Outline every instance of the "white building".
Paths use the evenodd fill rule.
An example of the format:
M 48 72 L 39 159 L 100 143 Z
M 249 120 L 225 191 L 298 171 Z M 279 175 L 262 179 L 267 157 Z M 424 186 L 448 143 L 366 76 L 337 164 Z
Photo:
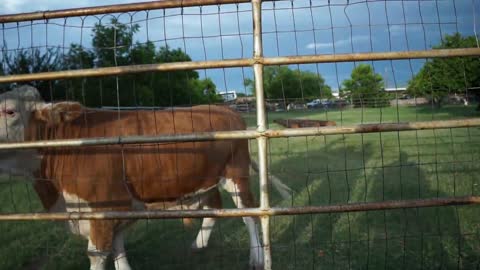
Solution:
M 231 102 L 236 100 L 237 98 L 236 90 L 226 90 L 228 91 L 223 91 L 219 92 L 219 95 L 221 95 L 224 101 L 227 102 Z
M 388 92 L 394 93 L 395 92 L 404 92 L 408 89 L 405 87 L 397 87 L 399 88 L 393 87 L 389 87 L 391 88 L 385 88 L 385 91 Z

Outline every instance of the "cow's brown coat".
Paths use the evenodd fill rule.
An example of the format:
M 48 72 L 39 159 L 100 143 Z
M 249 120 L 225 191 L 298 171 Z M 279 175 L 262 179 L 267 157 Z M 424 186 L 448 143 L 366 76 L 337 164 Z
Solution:
M 132 210 L 133 199 L 146 203 L 175 202 L 200 190 L 204 190 L 216 185 L 221 177 L 234 179 L 243 197 L 243 203 L 248 207 L 253 206 L 253 200 L 249 191 L 248 182 L 250 160 L 247 140 L 171 143 L 143 145 L 103 146 L 41 150 L 42 161 L 40 170 L 36 174 L 37 180 L 35 186 L 44 206 L 48 209 L 55 203 L 59 190 L 76 196 L 88 202 L 93 211 L 112 210 Z M 241 130 L 246 128 L 244 121 L 238 114 L 228 108 L 215 106 L 199 106 L 191 108 L 156 111 L 107 111 L 84 109 L 75 103 L 67 104 L 53 113 L 49 110 L 39 110 L 34 112 L 26 133 L 26 141 L 141 135 L 180 134 L 198 132 L 234 130 Z M 118 221 L 90 221 L 90 239 L 99 250 L 111 250 L 113 234 L 122 223 Z

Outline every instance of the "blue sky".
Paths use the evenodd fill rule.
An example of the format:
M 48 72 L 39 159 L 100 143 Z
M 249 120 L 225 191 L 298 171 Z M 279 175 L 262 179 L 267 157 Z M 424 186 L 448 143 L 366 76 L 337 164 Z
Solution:
M 332 0 L 330 6 L 326 0 L 296 0 L 290 1 L 264 2 L 263 6 L 264 56 L 276 56 L 366 52 L 375 52 L 417 50 L 427 49 L 440 43 L 442 36 L 458 31 L 465 35 L 473 35 L 480 30 L 480 0 L 425 0 L 421 1 L 407 0 L 391 0 L 387 1 L 369 0 Z M 251 57 L 252 53 L 252 21 L 250 4 L 239 4 L 153 11 L 88 17 L 49 20 L 48 26 L 42 21 L 9 24 L 5 24 L 0 30 L 2 36 L 1 47 L 6 44 L 9 49 L 28 48 L 32 46 L 63 46 L 68 47 L 70 43 L 80 43 L 87 47 L 91 47 L 91 29 L 96 22 L 107 24 L 112 16 L 118 17 L 124 24 L 134 22 L 140 24 L 140 31 L 134 38 L 140 42 L 153 41 L 159 47 L 167 44 L 171 47 L 184 49 L 194 60 L 214 60 Z M 139 2 L 141 1 L 95 0 L 76 1 L 42 0 L 1 0 L 0 5 L 0 13 L 15 13 L 118 3 Z M 422 66 L 423 60 L 379 61 L 373 63 L 376 72 L 383 76 L 388 87 L 404 87 L 407 82 Z M 252 77 L 251 68 L 200 70 L 200 75 L 212 78 L 219 90 L 234 89 L 240 92 L 244 92 L 243 79 Z M 296 65 L 290 67 L 320 73 L 333 89 L 337 89 L 343 80 L 348 78 L 352 69 L 356 63 L 338 63 L 340 64 Z

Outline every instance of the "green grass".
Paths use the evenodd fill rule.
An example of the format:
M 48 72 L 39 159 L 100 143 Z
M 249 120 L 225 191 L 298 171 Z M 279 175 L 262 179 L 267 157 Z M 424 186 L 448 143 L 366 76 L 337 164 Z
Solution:
M 345 125 L 363 123 L 398 122 L 399 121 L 419 121 L 442 120 L 470 117 L 478 117 L 479 113 L 475 110 L 477 106 L 470 106 L 446 105 L 440 108 L 436 108 L 426 105 L 427 106 L 407 107 L 364 108 L 317 110 L 313 110 L 282 112 L 273 112 L 268 113 L 268 120 L 271 125 L 275 119 L 290 118 L 299 118 L 336 121 L 338 125 L 342 124 Z M 256 117 L 255 113 L 244 114 L 248 125 L 253 128 L 256 124 Z
M 305 137 L 274 139 L 269 143 L 270 172 L 283 179 L 294 191 L 292 201 L 282 201 L 276 193 L 272 192 L 272 204 L 282 206 L 327 205 L 337 203 L 346 203 L 472 195 L 479 195 L 480 190 L 480 128 L 446 130 Z M 416 209 L 279 217 L 272 218 L 271 226 L 273 261 L 274 269 L 476 269 L 480 263 L 480 206 L 450 206 L 439 208 Z M 248 262 L 248 235 L 241 219 L 220 219 L 213 233 L 209 248 L 199 253 L 192 253 L 189 248 L 201 223 L 196 222 L 193 228 L 184 227 L 179 220 L 139 221 L 130 230 L 126 243 L 129 259 L 134 269 L 246 269 Z M 1 222 L 0 227 L 0 269 L 50 269 L 87 269 L 86 242 L 66 232 L 60 222 Z M 339 125 L 380 122 L 441 120 L 477 117 L 473 107 L 447 106 L 440 109 L 425 107 L 414 108 L 352 109 L 341 111 L 269 112 L 270 127 L 280 128 L 271 122 L 278 118 L 301 118 L 334 120 Z M 0 209 L 2 213 L 39 211 L 41 207 L 29 183 L 16 181 L 3 182 L 0 186 Z M 255 114 L 244 114 L 250 128 L 255 128 Z M 256 156 L 256 142 L 251 141 L 252 158 Z M 252 177 L 254 191 L 258 193 L 257 177 Z M 227 208 L 233 206 L 224 193 Z

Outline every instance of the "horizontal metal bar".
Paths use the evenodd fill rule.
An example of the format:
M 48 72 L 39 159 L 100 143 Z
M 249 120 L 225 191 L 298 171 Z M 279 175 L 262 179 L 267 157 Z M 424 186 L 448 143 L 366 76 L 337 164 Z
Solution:
M 61 79 L 123 75 L 150 72 L 172 71 L 220 68 L 239 67 L 252 66 L 256 63 L 262 63 L 265 65 L 285 65 L 289 64 L 322 63 L 340 62 L 363 61 L 391 60 L 429 58 L 463 57 L 468 56 L 480 56 L 480 48 L 467 48 L 463 49 L 448 49 L 417 51 L 387 52 L 361 53 L 322 55 L 296 56 L 282 57 L 247 59 L 236 59 L 212 61 L 197 61 L 168 63 L 137 65 L 84 69 L 26 74 L 0 76 L 0 83 L 26 82 L 37 80 L 54 80 Z
M 16 14 L 0 15 L 0 23 L 17 22 L 37 20 L 83 16 L 102 14 L 106 14 L 127 12 L 171 8 L 199 6 L 227 4 L 240 3 L 247 3 L 251 0 L 164 0 L 160 1 L 156 1 L 135 3 L 128 4 L 108 5 L 89 7 L 66 9 L 61 10 L 43 11 Z
M 295 128 L 280 130 L 269 130 L 265 136 L 273 137 L 286 137 L 307 136 L 330 135 L 349 134 L 366 133 L 387 132 L 402 131 L 425 130 L 436 129 L 453 128 L 480 127 L 480 118 L 468 118 L 470 119 L 448 120 L 413 122 L 392 123 L 370 124 L 363 124 L 347 126 L 335 127 L 299 128 Z
M 266 65 L 283 65 L 303 63 L 303 64 L 312 63 L 350 62 L 355 61 L 370 61 L 393 60 L 411 59 L 434 58 L 461 57 L 470 56 L 480 56 L 480 48 L 463 48 L 459 49 L 441 49 L 417 51 L 405 51 L 389 52 L 355 53 L 344 54 L 322 55 L 315 55 L 295 56 L 283 57 L 265 58 L 263 62 Z
M 120 145 L 133 144 L 163 143 L 178 142 L 205 141 L 221 140 L 244 139 L 249 139 L 256 138 L 256 131 L 247 130 L 247 131 L 212 132 L 207 132 L 183 134 L 162 135 L 156 136 L 135 136 L 121 137 L 93 138 L 77 139 L 42 141 L 15 143 L 0 143 L 0 150 L 15 149 L 49 148 L 60 147 L 76 147 L 83 146 L 106 145 L 113 145 L 122 144 Z
M 433 129 L 455 128 L 480 127 L 480 118 L 471 118 L 469 119 L 414 122 L 394 123 L 368 124 L 364 124 L 335 127 L 337 126 L 306 128 L 299 128 L 276 130 L 271 129 L 261 132 L 253 130 L 227 131 L 161 135 L 155 136 L 136 136 L 97 138 L 71 139 L 14 143 L 0 143 L 0 150 L 21 149 L 48 148 L 61 147 L 72 147 L 102 145 L 158 143 L 202 141 L 245 139 L 252 139 L 260 137 L 275 138 L 305 136 L 333 135 L 344 134 L 370 133 L 383 132 L 422 130 Z
M 319 206 L 278 207 L 263 209 L 258 208 L 226 209 L 190 210 L 136 211 L 118 211 L 96 212 L 31 213 L 17 214 L 0 214 L 0 221 L 54 220 L 91 220 L 114 219 L 160 219 L 183 218 L 224 217 L 265 216 L 313 214 L 355 212 L 415 208 L 446 206 L 457 205 L 469 205 L 480 204 L 480 196 L 466 196 L 464 197 L 455 197 L 409 200 L 396 200 L 379 202 L 353 203 Z
M 254 63 L 253 59 L 235 59 L 233 60 L 211 61 L 199 61 L 181 62 L 156 64 L 134 65 L 126 66 L 110 67 L 87 69 L 70 70 L 50 72 L 46 72 L 27 74 L 0 76 L 0 83 L 25 82 L 37 80 L 51 80 L 77 78 L 94 77 L 109 76 L 113 76 L 151 72 L 173 71 L 201 69 L 208 69 L 230 67 L 238 67 L 249 66 Z

